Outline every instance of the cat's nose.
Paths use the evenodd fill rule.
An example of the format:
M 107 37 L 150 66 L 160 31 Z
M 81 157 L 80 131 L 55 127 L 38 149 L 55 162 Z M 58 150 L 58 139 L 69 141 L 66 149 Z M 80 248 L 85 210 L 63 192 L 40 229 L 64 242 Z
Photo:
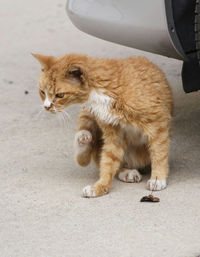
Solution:
M 46 104 L 44 107 L 47 111 L 48 110 L 52 107 L 52 102 L 51 104 L 47 106 Z

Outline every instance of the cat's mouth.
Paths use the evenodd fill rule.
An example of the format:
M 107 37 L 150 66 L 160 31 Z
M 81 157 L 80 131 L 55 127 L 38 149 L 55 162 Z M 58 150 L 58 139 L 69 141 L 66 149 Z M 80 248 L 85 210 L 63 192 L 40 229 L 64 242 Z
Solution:
M 49 111 L 53 114 L 56 114 L 56 111 L 55 110 L 51 110 Z
M 53 114 L 62 113 L 63 111 L 63 109 L 56 108 L 54 105 L 53 107 L 47 110 L 45 107 L 45 109 L 46 111 L 52 113 Z
M 45 106 L 44 107 L 47 112 L 52 112 L 50 113 L 56 114 L 58 112 L 56 108 L 55 107 L 55 106 L 50 107 L 50 108 Z

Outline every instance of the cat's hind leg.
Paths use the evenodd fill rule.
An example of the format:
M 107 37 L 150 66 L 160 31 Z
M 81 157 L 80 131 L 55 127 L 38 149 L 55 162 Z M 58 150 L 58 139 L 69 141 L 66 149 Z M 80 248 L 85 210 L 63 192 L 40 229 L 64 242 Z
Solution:
M 118 179 L 124 182 L 131 183 L 137 183 L 141 181 L 142 180 L 142 176 L 139 171 L 139 169 L 143 169 L 150 164 L 150 158 L 148 150 L 148 147 L 145 145 L 138 145 L 136 146 L 132 145 L 134 146 L 129 146 L 126 150 L 123 161 L 122 165 L 118 172 Z

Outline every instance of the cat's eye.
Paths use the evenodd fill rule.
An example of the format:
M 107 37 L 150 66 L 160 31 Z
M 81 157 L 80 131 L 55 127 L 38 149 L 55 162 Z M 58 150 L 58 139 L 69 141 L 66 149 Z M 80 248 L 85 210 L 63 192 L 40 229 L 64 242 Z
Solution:
M 65 94 L 63 93 L 59 93 L 55 95 L 57 99 L 58 98 L 63 98 Z
M 45 95 L 45 92 L 42 90 L 39 91 L 44 95 Z

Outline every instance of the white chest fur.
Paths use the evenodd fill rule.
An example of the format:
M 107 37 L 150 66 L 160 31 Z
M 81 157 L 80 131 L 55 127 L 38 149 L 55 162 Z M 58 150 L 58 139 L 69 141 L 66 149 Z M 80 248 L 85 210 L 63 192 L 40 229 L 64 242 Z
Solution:
M 113 100 L 112 98 L 93 89 L 90 94 L 87 102 L 85 105 L 85 106 L 89 112 L 90 111 L 93 114 L 100 120 L 108 124 L 117 125 L 119 122 L 119 120 L 117 116 L 112 113 L 112 104 Z

